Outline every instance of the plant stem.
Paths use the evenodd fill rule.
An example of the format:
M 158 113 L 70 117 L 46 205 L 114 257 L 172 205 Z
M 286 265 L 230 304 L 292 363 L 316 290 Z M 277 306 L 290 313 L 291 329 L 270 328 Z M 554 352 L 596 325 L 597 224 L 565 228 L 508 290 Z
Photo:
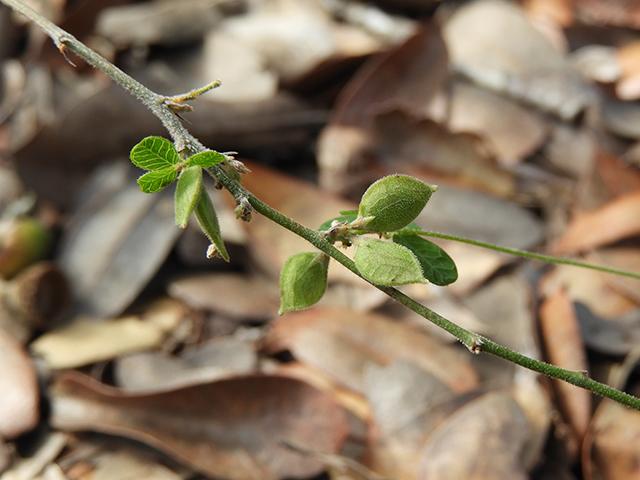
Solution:
M 404 234 L 411 234 L 436 238 L 454 241 L 513 255 L 525 258 L 544 261 L 545 262 L 575 266 L 628 277 L 640 280 L 640 273 L 582 262 L 580 261 L 550 256 L 512 248 L 503 247 L 484 242 L 479 241 L 457 236 L 427 231 L 421 231 L 408 229 L 403 231 Z
M 63 54 L 67 48 L 104 73 L 135 96 L 159 118 L 172 137 L 178 150 L 187 149 L 192 154 L 207 150 L 204 146 L 184 128 L 168 103 L 172 98 L 159 95 L 149 90 L 73 37 L 18 0 L 0 0 L 4 4 L 21 13 L 36 24 L 51 37 Z M 590 379 L 582 372 L 566 370 L 525 356 L 499 345 L 477 334 L 466 330 L 417 302 L 393 287 L 373 285 L 377 288 L 408 308 L 452 334 L 474 353 L 486 352 L 502 358 L 529 369 L 573 384 L 636 409 L 640 410 L 640 399 Z M 233 196 L 237 202 L 246 201 L 259 213 L 308 241 L 317 248 L 330 256 L 356 275 L 362 278 L 354 262 L 323 237 L 318 231 L 307 228 L 267 205 L 241 186 L 229 173 L 218 165 L 207 169 Z M 528 253 L 489 245 L 457 237 L 439 236 L 446 238 L 515 254 Z M 528 258 L 547 259 L 531 253 Z M 421 232 L 413 233 L 435 236 L 440 235 Z M 190 93 L 177 98 L 190 97 Z M 213 84 L 202 88 L 209 89 Z

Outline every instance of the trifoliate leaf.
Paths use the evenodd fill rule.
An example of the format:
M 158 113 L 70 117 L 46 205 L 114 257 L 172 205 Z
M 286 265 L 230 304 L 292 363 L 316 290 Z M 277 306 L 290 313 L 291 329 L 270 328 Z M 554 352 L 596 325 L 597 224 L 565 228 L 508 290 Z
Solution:
M 310 307 L 320 300 L 326 291 L 329 259 L 327 255 L 321 252 L 302 252 L 289 257 L 283 266 L 280 277 L 281 299 L 280 314 L 289 311 L 302 309 Z
M 176 149 L 170 141 L 161 137 L 154 136 L 147 137 L 133 147 L 130 153 L 130 158 L 133 164 L 141 168 L 152 171 L 166 169 L 178 164 L 180 160 Z
M 394 242 L 403 246 L 412 251 L 418 260 L 422 268 L 425 277 L 435 285 L 444 286 L 452 283 L 457 280 L 458 274 L 455 263 L 447 253 L 437 245 L 430 241 L 416 235 L 408 234 L 396 234 L 392 237 Z
M 373 233 L 394 232 L 406 226 L 418 216 L 430 198 L 433 192 L 437 190 L 437 186 L 429 185 L 411 176 L 396 174 L 381 179 L 372 184 L 363 195 L 359 206 L 358 217 L 353 224 L 354 229 Z
M 354 259 L 357 268 L 364 278 L 375 284 L 389 286 L 395 286 L 416 283 L 426 283 L 419 261 L 410 250 L 398 244 L 375 239 L 361 238 L 355 250 Z
M 174 202 L 175 206 L 175 218 L 176 224 L 182 228 L 186 227 L 188 220 L 196 205 L 199 199 L 200 193 L 202 186 L 202 168 L 199 166 L 193 166 L 183 169 L 179 176 L 175 192 Z
M 212 202 L 205 188 L 201 186 L 199 198 L 194 211 L 200 226 L 209 239 L 212 243 L 207 253 L 208 258 L 217 254 L 229 263 L 229 256 L 227 252 L 221 235 L 217 216 Z
M 161 190 L 173 182 L 177 176 L 177 172 L 175 168 L 171 167 L 169 168 L 148 172 L 140 177 L 139 177 L 137 181 L 142 192 L 147 193 L 154 193 Z
M 185 160 L 184 165 L 187 166 L 193 166 L 197 165 L 203 168 L 207 168 L 215 165 L 220 163 L 225 160 L 226 156 L 221 153 L 213 151 L 206 151 L 194 155 Z

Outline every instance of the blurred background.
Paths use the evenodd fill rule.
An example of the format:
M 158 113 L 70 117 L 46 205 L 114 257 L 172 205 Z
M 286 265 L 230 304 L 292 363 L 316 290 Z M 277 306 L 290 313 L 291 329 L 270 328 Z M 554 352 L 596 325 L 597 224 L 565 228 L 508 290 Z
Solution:
M 279 270 L 289 255 L 314 248 L 262 217 L 247 223 L 235 220 L 231 195 L 208 185 L 232 261 L 205 258 L 208 242 L 195 222 L 182 231 L 174 225 L 173 186 L 151 196 L 140 192 L 136 180 L 142 173 L 128 159 L 130 149 L 147 135 L 167 136 L 158 119 L 119 86 L 69 52 L 67 61 L 40 30 L 2 4 L 0 18 L 0 479 L 59 479 L 449 479 L 620 480 L 640 478 L 640 413 L 485 355 L 473 356 L 457 341 L 332 262 L 326 296 L 313 308 L 279 316 Z M 416 221 L 423 229 L 640 272 L 640 4 L 632 0 L 436 1 L 432 0 L 30 0 L 28 4 L 158 94 L 177 95 L 219 79 L 223 85 L 190 102 L 195 110 L 179 114 L 184 125 L 211 150 L 234 152 L 251 169 L 242 182 L 258 198 L 312 229 L 354 207 L 367 186 L 381 177 L 399 171 L 440 187 Z M 455 260 L 460 278 L 450 286 L 412 285 L 401 289 L 448 319 L 526 355 L 574 370 L 639 395 L 638 349 L 640 342 L 640 281 L 594 271 L 529 261 L 455 242 L 436 241 Z

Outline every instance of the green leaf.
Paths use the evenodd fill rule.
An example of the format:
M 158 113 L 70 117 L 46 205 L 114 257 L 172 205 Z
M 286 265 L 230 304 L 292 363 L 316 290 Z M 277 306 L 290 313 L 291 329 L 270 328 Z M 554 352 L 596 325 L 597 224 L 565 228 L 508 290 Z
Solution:
M 179 176 L 175 192 L 174 202 L 175 206 L 175 218 L 176 224 L 182 228 L 186 227 L 188 220 L 196 205 L 199 199 L 200 193 L 202 186 L 202 168 L 199 166 L 193 166 L 183 169 Z
M 455 263 L 447 253 L 437 245 L 430 241 L 416 235 L 408 234 L 396 234 L 392 237 L 394 242 L 403 246 L 412 251 L 418 260 L 422 268 L 425 277 L 431 282 L 436 285 L 443 286 L 450 284 L 457 280 L 458 274 Z
M 426 283 L 419 261 L 410 250 L 398 244 L 380 240 L 367 238 L 361 238 L 355 250 L 354 259 L 357 268 L 364 278 L 375 284 L 389 286 L 395 286 L 416 283 Z
M 177 172 L 174 167 L 164 169 L 155 171 L 151 171 L 139 177 L 137 181 L 142 192 L 147 193 L 154 193 L 161 190 L 173 182 L 177 176 Z
M 396 174 L 382 178 L 370 186 L 364 194 L 359 205 L 358 218 L 354 221 L 353 228 L 372 233 L 394 232 L 406 226 L 418 216 L 430 198 L 433 192 L 437 190 L 437 186 L 429 185 L 413 177 L 406 175 Z
M 147 137 L 133 147 L 130 153 L 130 158 L 133 164 L 141 168 L 152 171 L 163 170 L 178 164 L 180 160 L 177 150 L 169 140 L 161 137 L 154 136 L 152 137 Z
M 344 221 L 351 222 L 355 220 L 357 216 L 357 212 L 346 212 L 348 213 L 325 222 L 320 226 L 318 230 L 321 231 L 328 230 L 331 226 L 334 221 L 342 222 Z M 339 213 L 344 213 L 343 211 Z
M 326 291 L 327 283 L 329 256 L 321 252 L 302 252 L 289 257 L 282 269 L 280 277 L 281 299 L 280 314 L 289 311 L 307 308 L 319 301 Z
M 207 254 L 208 257 L 215 256 L 220 256 L 229 263 L 229 256 L 227 252 L 222 238 L 216 213 L 212 202 L 205 188 L 201 185 L 199 198 L 194 211 L 200 226 L 209 239 L 212 243 Z
M 358 210 L 345 210 L 343 211 L 339 211 L 340 215 L 345 216 L 357 216 L 358 212 Z
M 226 156 L 221 153 L 213 151 L 206 151 L 194 155 L 185 160 L 184 166 L 193 166 L 197 165 L 203 168 L 207 168 L 215 165 L 220 163 L 225 160 Z

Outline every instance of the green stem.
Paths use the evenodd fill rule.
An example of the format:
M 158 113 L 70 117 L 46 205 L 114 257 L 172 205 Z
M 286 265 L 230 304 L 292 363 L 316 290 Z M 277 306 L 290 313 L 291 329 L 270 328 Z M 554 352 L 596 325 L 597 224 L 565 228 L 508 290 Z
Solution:
M 535 260 L 539 260 L 550 263 L 561 264 L 575 266 L 628 277 L 640 280 L 640 273 L 582 262 L 575 260 L 550 256 L 512 248 L 503 247 L 488 243 L 457 236 L 427 231 L 422 231 L 407 229 L 401 233 L 408 234 L 412 234 L 454 241 L 500 252 Z
M 63 54 L 67 48 L 75 53 L 97 69 L 101 70 L 147 105 L 169 131 L 179 151 L 186 147 L 192 155 L 207 149 L 184 128 L 166 101 L 169 97 L 162 96 L 154 93 L 97 54 L 60 28 L 17 0 L 0 0 L 3 3 L 21 13 L 34 22 L 51 37 Z M 422 305 L 393 287 L 373 285 L 377 288 L 408 308 L 452 334 L 474 353 L 486 352 L 502 358 L 529 369 L 573 384 L 636 409 L 640 410 L 640 399 L 590 379 L 584 373 L 564 369 L 527 357 L 497 344 L 477 334 L 466 330 Z M 248 201 L 257 212 L 305 239 L 317 248 L 330 256 L 356 275 L 362 278 L 354 262 L 316 231 L 303 226 L 267 205 L 241 186 L 230 174 L 218 165 L 207 169 L 233 196 L 237 202 Z M 446 236 L 441 237 L 495 249 L 509 253 L 526 253 L 492 246 L 478 242 Z M 529 256 L 529 258 L 547 259 L 541 257 Z

